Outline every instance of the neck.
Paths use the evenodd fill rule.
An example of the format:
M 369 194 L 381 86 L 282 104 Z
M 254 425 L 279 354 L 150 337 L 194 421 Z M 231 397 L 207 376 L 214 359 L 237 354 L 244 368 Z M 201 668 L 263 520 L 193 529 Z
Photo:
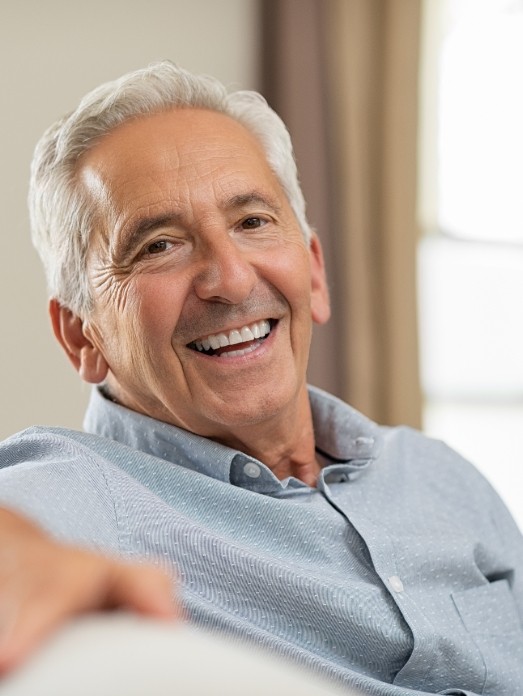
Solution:
M 297 478 L 310 486 L 315 486 L 321 467 L 316 457 L 315 444 L 311 410 L 306 388 L 299 400 L 295 413 L 285 417 L 280 415 L 269 422 L 247 428 L 242 432 L 231 433 L 227 438 L 219 439 L 223 444 L 239 450 L 259 460 L 269 467 L 278 478 L 282 480 L 290 476 Z

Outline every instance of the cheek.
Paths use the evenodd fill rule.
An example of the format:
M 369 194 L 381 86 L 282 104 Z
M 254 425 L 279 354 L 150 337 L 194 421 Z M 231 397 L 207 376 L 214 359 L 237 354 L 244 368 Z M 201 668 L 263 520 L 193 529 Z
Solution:
M 294 244 L 290 243 L 281 248 L 278 253 L 266 260 L 264 276 L 266 280 L 276 287 L 285 298 L 294 312 L 306 307 L 310 313 L 310 291 L 311 287 L 309 255 L 303 244 L 298 242 Z
M 183 303 L 180 299 L 182 294 L 176 284 L 169 277 L 148 277 L 139 278 L 128 293 L 129 302 L 125 312 L 134 329 L 135 335 L 141 337 L 145 343 L 161 341 L 166 344 L 170 344 L 171 338 L 179 318 Z

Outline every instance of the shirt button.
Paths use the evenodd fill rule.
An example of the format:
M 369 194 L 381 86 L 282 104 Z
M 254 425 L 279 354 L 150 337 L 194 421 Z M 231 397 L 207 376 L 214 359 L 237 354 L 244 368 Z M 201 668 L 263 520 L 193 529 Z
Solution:
M 244 467 L 244 474 L 251 478 L 257 478 L 260 476 L 261 472 L 260 467 L 256 464 L 253 462 L 248 462 Z
M 359 447 L 366 446 L 370 446 L 374 444 L 374 438 L 360 436 L 355 439 L 355 444 Z
M 395 575 L 390 577 L 389 578 L 388 580 L 391 587 L 395 592 L 400 593 L 404 591 L 404 586 L 401 580 L 398 576 Z

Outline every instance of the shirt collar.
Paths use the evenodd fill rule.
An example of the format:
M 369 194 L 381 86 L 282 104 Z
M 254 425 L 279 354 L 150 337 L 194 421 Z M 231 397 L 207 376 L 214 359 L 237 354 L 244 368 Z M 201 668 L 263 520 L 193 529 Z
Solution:
M 229 474 L 232 461 L 237 452 L 226 446 L 177 427 L 152 418 L 124 407 L 105 397 L 98 388 L 93 388 L 83 424 L 85 431 L 114 440 L 137 450 L 223 481 L 229 482 Z
M 342 464 L 350 462 L 354 467 L 361 463 L 367 463 L 377 458 L 381 450 L 381 428 L 375 423 L 349 405 L 337 398 L 313 386 L 308 386 L 317 451 L 333 464 Z
M 92 392 L 84 422 L 84 430 L 114 440 L 135 449 L 216 479 L 258 492 L 271 495 L 288 494 L 309 487 L 293 477 L 281 481 L 262 463 L 234 449 L 128 409 L 104 397 L 96 387 Z M 326 464 L 322 478 L 333 480 L 345 480 L 351 472 L 364 468 L 379 455 L 380 439 L 379 427 L 354 409 L 338 399 L 314 387 L 309 387 L 309 392 L 317 450 Z

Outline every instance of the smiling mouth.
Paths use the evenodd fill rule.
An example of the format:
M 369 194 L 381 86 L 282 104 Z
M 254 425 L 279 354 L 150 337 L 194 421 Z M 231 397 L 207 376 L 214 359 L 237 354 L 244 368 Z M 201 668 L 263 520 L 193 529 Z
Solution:
M 188 344 L 189 348 L 203 354 L 210 356 L 218 356 L 235 357 L 243 355 L 253 351 L 269 336 L 277 321 L 273 319 L 266 319 L 229 331 L 211 335 L 205 337 L 194 341 Z

